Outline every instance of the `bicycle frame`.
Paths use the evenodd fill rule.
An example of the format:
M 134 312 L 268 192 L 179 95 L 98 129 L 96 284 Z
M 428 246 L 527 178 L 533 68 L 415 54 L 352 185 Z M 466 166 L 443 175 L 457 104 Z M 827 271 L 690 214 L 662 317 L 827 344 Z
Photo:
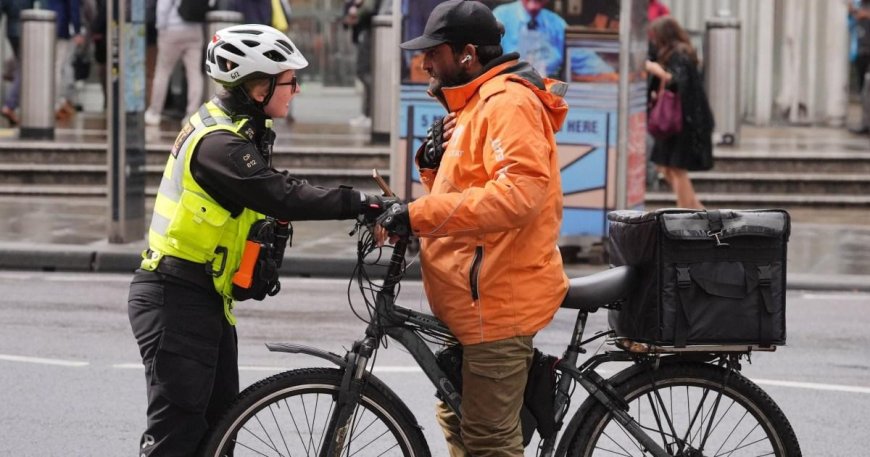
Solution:
M 357 403 L 362 392 L 368 362 L 385 336 L 389 336 L 405 347 L 432 383 L 443 400 L 459 417 L 461 396 L 437 363 L 435 355 L 417 331 L 422 330 L 451 336 L 449 329 L 441 322 L 432 316 L 395 305 L 395 287 L 401 279 L 407 240 L 402 239 L 395 244 L 382 288 L 376 296 L 374 317 L 366 328 L 364 338 L 355 342 L 344 358 L 315 348 L 293 344 L 267 345 L 270 350 L 314 355 L 331 361 L 345 370 L 335 409 L 325 434 L 328 444 L 321 449 L 321 457 L 337 455 L 337 451 L 343 448 Z M 601 364 L 613 361 L 631 361 L 637 357 L 627 352 L 611 352 L 592 357 L 577 367 L 579 353 L 585 353 L 583 345 L 610 334 L 604 332 L 583 342 L 582 338 L 589 312 L 579 311 L 571 341 L 557 366 L 562 375 L 557 386 L 555 401 L 556 422 L 560 428 L 566 414 L 572 383 L 577 382 L 594 397 L 605 405 L 632 436 L 656 457 L 669 457 L 668 453 L 649 436 L 627 412 L 628 406 L 616 393 L 613 387 L 593 369 Z M 558 432 L 544 441 L 540 448 L 542 456 L 553 456 Z

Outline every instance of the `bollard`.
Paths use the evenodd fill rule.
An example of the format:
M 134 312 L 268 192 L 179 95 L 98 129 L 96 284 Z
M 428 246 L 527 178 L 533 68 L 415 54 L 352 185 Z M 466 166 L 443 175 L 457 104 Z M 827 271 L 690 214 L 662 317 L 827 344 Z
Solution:
M 237 11 L 221 10 L 210 11 L 206 14 L 207 32 L 207 42 L 211 39 L 218 30 L 242 23 L 244 19 L 243 14 Z M 206 75 L 206 90 L 204 91 L 205 101 L 207 101 L 214 97 L 219 85 Z
M 56 34 L 55 27 L 55 12 L 50 10 L 29 9 L 21 11 L 22 34 L 21 39 L 21 115 L 20 138 L 35 139 L 54 139 L 55 114 L 54 109 L 55 99 L 54 70 Z
M 715 144 L 734 145 L 738 144 L 741 115 L 740 108 L 740 34 L 741 24 L 738 18 L 723 15 L 720 11 L 720 15 L 707 20 L 704 55 L 704 72 L 705 88 L 715 120 L 714 140 Z
M 373 143 L 384 143 L 390 141 L 391 126 L 393 73 L 395 69 L 395 64 L 400 57 L 399 49 L 396 45 L 392 24 L 392 15 L 375 15 L 372 22 L 373 41 L 372 64 L 372 122 L 371 139 Z

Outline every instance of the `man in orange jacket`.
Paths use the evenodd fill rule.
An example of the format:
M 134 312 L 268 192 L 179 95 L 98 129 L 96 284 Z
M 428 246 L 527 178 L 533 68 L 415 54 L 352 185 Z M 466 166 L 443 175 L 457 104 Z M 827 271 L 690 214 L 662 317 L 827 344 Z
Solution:
M 379 219 L 379 224 L 391 234 L 404 235 L 411 233 L 421 238 L 421 258 L 424 284 L 432 312 L 449 327 L 463 346 L 461 422 L 442 404 L 438 413 L 452 455 L 495 456 L 523 456 L 523 450 L 519 416 L 531 357 L 533 336 L 551 321 L 568 288 L 557 243 L 562 217 L 562 195 L 555 137 L 569 109 L 563 99 L 567 84 L 541 77 L 529 64 L 519 61 L 516 53 L 502 55 L 500 40 L 503 29 L 486 6 L 476 1 L 449 0 L 434 7 L 421 36 L 401 44 L 402 49 L 424 51 L 423 68 L 430 76 L 430 94 L 438 99 L 456 121 L 448 142 L 442 146 L 438 125 L 416 155 L 422 182 L 430 193 L 409 204 L 395 203 Z

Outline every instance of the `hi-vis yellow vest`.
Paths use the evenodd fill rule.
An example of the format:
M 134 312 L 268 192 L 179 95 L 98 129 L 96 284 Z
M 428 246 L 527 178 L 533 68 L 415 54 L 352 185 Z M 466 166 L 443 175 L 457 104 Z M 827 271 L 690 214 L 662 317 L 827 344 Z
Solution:
M 206 270 L 212 274 L 215 288 L 223 297 L 225 315 L 229 322 L 234 325 L 232 289 L 232 277 L 239 267 L 246 239 L 252 224 L 265 216 L 246 208 L 235 218 L 196 183 L 190 170 L 191 156 L 204 135 L 219 130 L 226 130 L 240 136 L 247 119 L 234 123 L 215 103 L 207 102 L 190 119 L 178 136 L 166 165 L 154 205 L 154 210 L 149 231 L 149 251 L 144 252 L 141 268 L 152 271 L 156 269 L 161 259 L 167 255 L 206 265 Z

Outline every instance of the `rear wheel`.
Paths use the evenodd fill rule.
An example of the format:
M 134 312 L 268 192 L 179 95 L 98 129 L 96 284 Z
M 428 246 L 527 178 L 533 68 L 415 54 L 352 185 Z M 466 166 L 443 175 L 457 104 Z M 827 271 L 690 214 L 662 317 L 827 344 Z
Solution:
M 229 456 L 239 457 L 254 456 L 318 456 L 324 445 L 324 432 L 334 411 L 342 379 L 342 370 L 321 368 L 317 369 L 302 369 L 281 373 L 261 381 L 246 389 L 213 431 L 207 443 L 205 455 L 218 457 Z M 429 456 L 429 452 L 423 435 L 406 406 L 375 378 L 368 378 L 359 403 L 351 418 L 351 426 L 341 456 Z
M 696 363 L 674 363 L 645 371 L 633 376 L 615 388 L 629 405 L 629 413 L 648 434 L 672 456 L 687 457 L 718 456 L 760 456 L 799 457 L 801 453 L 797 439 L 787 419 L 772 399 L 756 385 L 738 373 L 708 364 Z M 566 430 L 559 455 L 590 457 L 607 456 L 652 456 L 638 443 L 601 403 L 591 399 L 591 407 L 581 408 Z

